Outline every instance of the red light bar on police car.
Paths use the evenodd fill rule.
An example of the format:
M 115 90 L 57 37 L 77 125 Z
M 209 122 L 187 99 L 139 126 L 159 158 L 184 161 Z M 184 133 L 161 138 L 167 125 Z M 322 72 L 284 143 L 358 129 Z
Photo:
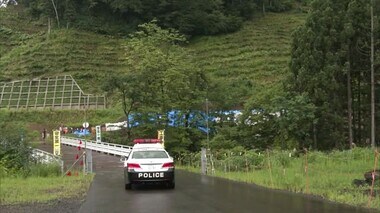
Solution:
M 134 144 L 149 143 L 162 143 L 162 140 L 160 139 L 134 139 L 133 142 Z

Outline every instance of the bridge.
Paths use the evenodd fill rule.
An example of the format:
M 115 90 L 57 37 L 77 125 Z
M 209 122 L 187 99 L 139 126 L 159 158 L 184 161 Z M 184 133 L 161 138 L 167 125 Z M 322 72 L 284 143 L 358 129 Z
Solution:
M 78 138 L 71 137 L 67 137 L 61 136 L 61 144 L 74 147 L 80 147 L 87 150 L 94 151 L 101 153 L 107 154 L 113 156 L 128 156 L 132 148 L 131 146 L 110 143 L 104 142 L 100 142 Z M 49 152 L 53 151 L 44 148 L 46 151 L 39 149 L 32 149 L 32 156 L 37 162 L 42 163 L 52 163 L 54 162 L 60 164 L 62 175 L 64 172 L 64 164 L 68 163 L 69 165 L 73 163 L 76 164 L 72 160 L 68 160 L 66 155 L 66 159 L 63 159 L 62 156 L 57 156 Z M 87 167 L 91 168 L 89 171 L 93 172 L 92 171 L 92 156 L 91 152 L 90 152 L 87 160 L 89 161 Z

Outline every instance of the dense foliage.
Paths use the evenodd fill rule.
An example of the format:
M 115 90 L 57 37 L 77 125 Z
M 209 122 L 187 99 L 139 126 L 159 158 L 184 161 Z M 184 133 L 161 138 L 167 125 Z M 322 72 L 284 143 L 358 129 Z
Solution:
M 152 20 L 156 18 L 161 26 L 165 27 L 174 28 L 187 35 L 194 35 L 217 34 L 235 31 L 240 28 L 242 21 L 252 17 L 255 13 L 269 11 L 286 11 L 291 9 L 294 3 L 307 2 L 306 0 L 299 1 L 289 0 L 193 0 L 189 1 L 179 0 L 81 0 L 50 1 L 42 0 L 19 0 L 23 3 L 28 6 L 31 14 L 36 18 L 44 20 L 47 24 L 47 17 L 54 21 L 55 25 L 59 27 L 69 27 L 74 26 L 103 33 L 127 33 L 133 31 L 138 25 Z
M 0 126 L 0 176 L 3 176 L 8 173 L 27 172 L 29 168 L 29 161 L 31 154 L 31 149 L 28 145 L 24 129 L 20 129 L 15 125 L 5 125 L 5 123 L 1 123 Z
M 369 145 L 371 123 L 370 118 L 371 89 L 370 34 L 371 27 L 370 6 L 370 1 L 364 0 L 315 0 L 312 5 L 312 11 L 305 25 L 297 30 L 294 35 L 291 65 L 292 75 L 290 81 L 290 91 L 295 94 L 305 94 L 316 108 L 315 115 L 315 123 L 309 127 L 308 139 L 313 140 L 317 148 L 329 149 L 330 148 L 347 147 L 350 136 L 350 122 L 352 118 L 353 142 L 359 145 Z M 377 57 L 375 61 L 376 94 L 380 93 L 379 80 L 380 58 L 378 57 L 380 52 L 380 28 L 376 27 L 374 34 L 375 49 Z M 377 94 L 376 117 L 376 121 L 380 121 L 379 101 Z M 380 14 L 379 0 L 375 3 L 374 14 Z M 380 137 L 380 126 L 377 124 L 376 137 Z M 379 19 L 375 17 L 375 26 L 379 26 Z

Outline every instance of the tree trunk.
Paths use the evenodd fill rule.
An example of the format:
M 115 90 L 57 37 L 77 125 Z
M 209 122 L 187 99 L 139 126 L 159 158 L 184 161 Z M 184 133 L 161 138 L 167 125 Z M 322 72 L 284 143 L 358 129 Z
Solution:
M 48 35 L 50 35 L 51 31 L 51 26 L 50 17 L 48 17 Z
M 313 140 L 315 148 L 316 149 L 318 149 L 317 144 L 317 133 L 316 124 L 313 124 Z
M 374 8 L 374 0 L 372 0 L 371 3 L 371 60 L 370 58 L 371 64 L 371 146 L 374 150 L 376 148 L 375 137 L 375 91 L 374 63 L 374 16 L 373 12 Z
M 358 89 L 358 117 L 357 122 L 358 122 L 357 126 L 358 130 L 358 141 L 362 142 L 362 118 L 361 113 L 362 115 L 361 110 L 362 106 L 361 105 L 361 84 L 362 74 L 360 73 L 359 72 Z
M 189 127 L 190 112 L 186 112 L 185 115 L 185 122 L 184 123 L 185 127 Z
M 130 123 L 129 116 L 132 110 L 133 106 L 136 103 L 134 102 L 136 101 L 132 100 L 129 106 L 127 106 L 126 95 L 125 91 L 124 93 L 123 91 L 123 101 L 122 99 L 123 107 L 123 111 L 126 117 L 127 121 L 127 135 L 129 139 L 131 135 L 131 128 Z
M 265 8 L 265 0 L 263 0 L 262 3 L 262 7 L 263 15 L 265 16 L 266 13 Z
M 60 28 L 59 18 L 56 6 L 54 0 L 51 0 L 56 16 L 58 29 L 59 28 Z
M 351 75 L 351 59 L 350 55 L 351 53 L 350 49 L 352 48 L 349 48 L 348 55 L 348 60 L 347 79 L 347 95 L 348 119 L 348 123 L 349 145 L 350 149 L 352 149 L 353 143 L 352 123 L 352 100 Z

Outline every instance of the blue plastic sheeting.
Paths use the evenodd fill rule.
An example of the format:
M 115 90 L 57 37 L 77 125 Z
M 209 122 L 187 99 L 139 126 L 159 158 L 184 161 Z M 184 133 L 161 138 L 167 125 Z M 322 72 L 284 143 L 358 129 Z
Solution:
M 79 137 L 87 136 L 90 135 L 90 131 L 87 129 L 79 129 L 81 130 L 76 130 L 72 133 Z
M 200 111 L 193 111 L 189 113 L 182 112 L 178 110 L 173 110 L 164 115 L 160 115 L 159 118 L 160 120 L 163 116 L 167 116 L 169 126 L 176 127 L 185 126 L 186 119 L 186 113 L 188 117 L 187 123 L 189 127 L 194 127 L 205 133 L 212 131 L 210 128 L 207 128 L 207 116 L 206 112 Z M 214 123 L 226 121 L 237 121 L 235 116 L 241 114 L 241 110 L 229 110 L 231 111 L 210 112 L 208 116 L 208 120 L 210 123 Z M 157 118 L 155 113 L 151 113 L 143 115 L 139 113 L 135 114 L 131 114 L 129 117 L 129 121 L 130 127 L 141 125 L 139 124 L 154 123 Z M 228 116 L 228 119 L 224 118 Z M 222 116 L 223 118 L 219 117 Z

